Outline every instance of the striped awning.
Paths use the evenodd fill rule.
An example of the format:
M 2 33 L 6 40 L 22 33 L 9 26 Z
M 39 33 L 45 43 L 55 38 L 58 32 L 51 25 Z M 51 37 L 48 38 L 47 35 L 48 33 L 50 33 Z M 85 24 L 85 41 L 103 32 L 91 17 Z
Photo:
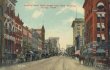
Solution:
M 77 50 L 75 53 L 75 55 L 80 55 L 80 50 Z

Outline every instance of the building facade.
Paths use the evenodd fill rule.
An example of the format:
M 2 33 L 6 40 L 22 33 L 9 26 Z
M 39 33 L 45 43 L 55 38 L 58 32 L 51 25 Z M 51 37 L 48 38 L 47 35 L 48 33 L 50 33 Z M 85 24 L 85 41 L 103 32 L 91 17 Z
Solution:
M 75 51 L 82 49 L 81 48 L 84 44 L 84 19 L 82 18 L 77 18 L 73 21 L 72 25 L 73 31 L 73 46 L 75 47 Z
M 59 42 L 59 38 L 57 37 L 51 37 L 50 36 L 49 41 L 50 53 L 53 55 L 57 54 L 60 46 Z
M 38 34 L 39 38 L 39 42 L 41 42 L 41 46 L 40 44 L 39 49 L 43 50 L 45 42 L 45 29 L 43 25 L 41 29 L 36 29 L 36 31 Z
M 0 46 L 1 44 L 0 53 L 0 58 L 1 62 L 0 63 L 2 63 L 2 59 L 7 57 L 9 56 L 5 56 L 8 54 L 11 55 L 12 54 L 16 54 L 14 50 L 15 50 L 15 38 L 14 33 L 16 28 L 15 23 L 15 5 L 17 1 L 15 0 L 0 0 L 0 24 L 1 28 L 0 33 L 1 31 L 0 40 Z
M 24 55 L 26 52 L 31 50 L 32 46 L 32 33 L 27 26 L 23 26 L 23 33 L 22 42 L 23 48 L 22 47 L 23 50 Z
M 85 0 L 85 2 L 83 6 L 85 11 L 85 20 L 86 30 L 85 28 L 86 31 L 85 36 L 86 40 L 86 44 L 91 44 L 91 43 L 95 45 L 97 43 L 99 45 L 103 43 L 103 42 L 107 42 L 108 40 L 108 13 L 109 15 L 108 10 L 108 2 L 109 4 L 108 0 Z

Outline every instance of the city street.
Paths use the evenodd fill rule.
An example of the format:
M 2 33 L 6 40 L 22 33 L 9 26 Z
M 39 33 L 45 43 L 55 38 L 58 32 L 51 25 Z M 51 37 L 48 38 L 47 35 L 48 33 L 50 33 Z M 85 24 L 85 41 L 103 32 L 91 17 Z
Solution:
M 0 68 L 0 70 L 95 70 L 91 67 L 87 67 L 83 65 L 79 64 L 79 62 L 78 61 L 73 59 L 69 57 L 61 56 L 57 56 L 49 58 L 36 61 L 24 63 L 16 65 L 4 67 Z

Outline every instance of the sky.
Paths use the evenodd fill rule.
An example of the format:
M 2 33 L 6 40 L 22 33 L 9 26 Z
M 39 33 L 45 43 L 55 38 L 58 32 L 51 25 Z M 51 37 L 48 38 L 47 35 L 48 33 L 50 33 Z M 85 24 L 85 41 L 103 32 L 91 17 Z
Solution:
M 18 15 L 18 12 L 20 17 L 24 23 L 24 25 L 29 27 L 30 28 L 34 28 L 38 29 L 42 27 L 43 24 L 45 28 L 45 36 L 47 40 L 50 37 L 59 37 L 60 39 L 59 41 L 61 49 L 62 48 L 66 48 L 66 45 L 72 45 L 73 41 L 73 37 L 72 36 L 73 34 L 71 24 L 72 26 L 72 22 L 76 17 L 76 11 L 77 13 L 77 18 L 83 18 L 84 16 L 84 11 L 82 7 L 84 2 L 84 0 L 17 0 L 18 2 L 16 4 L 16 15 Z

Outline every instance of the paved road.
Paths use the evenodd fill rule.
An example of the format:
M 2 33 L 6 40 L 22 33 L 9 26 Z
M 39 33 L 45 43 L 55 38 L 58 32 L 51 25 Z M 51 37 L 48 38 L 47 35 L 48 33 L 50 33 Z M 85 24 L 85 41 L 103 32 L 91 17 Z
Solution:
M 37 61 L 36 61 L 25 63 L 20 64 L 11 66 L 5 67 L 0 68 L 0 70 L 95 70 L 91 67 L 87 67 L 78 63 L 79 62 L 71 58 L 62 56 L 54 56 L 56 57 L 52 57 L 50 58 L 44 59 Z

